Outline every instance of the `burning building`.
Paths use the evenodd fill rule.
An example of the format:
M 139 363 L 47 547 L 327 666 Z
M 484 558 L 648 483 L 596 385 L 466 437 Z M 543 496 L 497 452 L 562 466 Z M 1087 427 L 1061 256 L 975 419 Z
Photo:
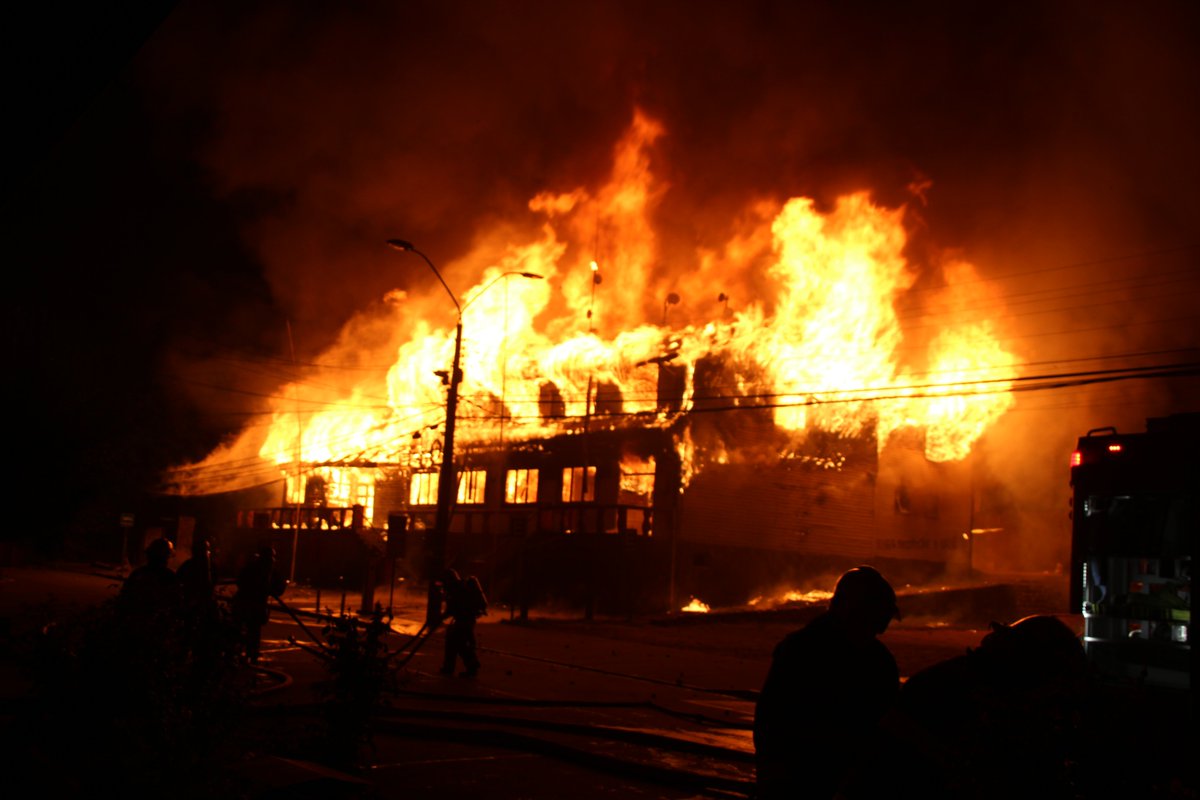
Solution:
M 599 187 L 540 193 L 527 203 L 534 226 L 501 224 L 479 236 L 473 253 L 445 273 L 475 281 L 473 289 L 451 298 L 458 309 L 458 336 L 444 295 L 393 293 L 369 323 L 352 323 L 308 377 L 278 392 L 270 426 L 248 430 L 200 463 L 175 470 L 174 482 L 185 493 L 234 489 L 229 463 L 265 464 L 286 484 L 280 506 L 247 514 L 246 523 L 315 541 L 363 528 L 390 532 L 390 550 L 418 567 L 425 534 L 435 523 L 440 468 L 447 437 L 447 391 L 453 392 L 456 501 L 449 522 L 448 558 L 487 580 L 496 596 L 518 604 L 549 599 L 632 608 L 691 593 L 713 602 L 743 602 L 758 587 L 799 574 L 866 560 L 901 563 L 929 572 L 969 564 L 974 507 L 971 448 L 1011 404 L 1009 379 L 1018 359 L 999 345 L 995 304 L 967 262 L 941 252 L 915 263 L 907 224 L 911 209 L 879 206 L 867 192 L 847 194 L 827 209 L 807 198 L 763 199 L 745 210 L 724 247 L 681 253 L 661 238 L 653 214 L 666 188 L 654 170 L 655 145 L 667 131 L 640 110 L 614 149 L 611 172 Z M 940 314 L 938 326 L 912 324 L 920 312 Z

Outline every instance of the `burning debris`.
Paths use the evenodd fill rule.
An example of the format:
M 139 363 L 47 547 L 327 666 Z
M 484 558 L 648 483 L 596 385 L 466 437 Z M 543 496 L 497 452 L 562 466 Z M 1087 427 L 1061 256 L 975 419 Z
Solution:
M 832 591 L 815 589 L 806 591 L 796 590 L 786 590 L 768 597 L 760 595 L 753 598 L 746 604 L 757 609 L 769 609 L 791 604 L 810 605 L 821 603 L 827 603 L 832 597 Z
M 687 605 L 683 606 L 679 611 L 686 613 L 710 613 L 710 606 L 701 601 L 697 597 L 692 597 Z
M 788 591 L 783 595 L 782 602 L 787 603 L 800 603 L 809 604 L 821 602 L 828 602 L 832 597 L 832 592 L 823 590 L 810 590 L 805 592 L 795 591 Z

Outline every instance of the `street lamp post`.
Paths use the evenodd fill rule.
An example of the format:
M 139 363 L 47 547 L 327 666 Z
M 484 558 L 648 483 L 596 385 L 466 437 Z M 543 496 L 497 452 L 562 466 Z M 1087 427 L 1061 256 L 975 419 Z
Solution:
M 456 484 L 453 460 L 458 394 L 463 373 L 461 369 L 462 321 L 464 309 L 432 261 L 411 243 L 400 239 L 388 239 L 387 244 L 397 251 L 414 253 L 422 258 L 440 281 L 456 308 L 457 316 L 453 364 L 448 383 L 445 428 L 438 486 L 435 525 L 428 547 L 427 574 L 431 587 L 446 565 L 446 547 L 452 508 L 456 492 Z M 535 273 L 511 271 L 500 275 L 468 301 L 467 305 L 501 279 L 513 275 L 536 279 L 544 277 Z M 440 609 L 434 606 L 438 601 L 434 592 L 430 590 L 427 620 L 431 625 L 440 617 Z
M 427 577 L 431 585 L 437 579 L 445 565 L 446 543 L 449 526 L 452 501 L 456 483 L 453 464 L 454 443 L 458 390 L 462 376 L 461 367 L 462 307 L 434 264 L 424 253 L 405 240 L 391 239 L 386 243 L 398 251 L 415 253 L 424 260 L 440 281 L 456 308 L 457 318 L 453 364 L 448 383 L 444 439 L 438 486 L 435 524 L 432 537 L 427 548 Z M 438 617 L 440 609 L 433 608 L 435 596 L 432 590 L 429 594 L 429 606 L 426 619 L 431 623 Z

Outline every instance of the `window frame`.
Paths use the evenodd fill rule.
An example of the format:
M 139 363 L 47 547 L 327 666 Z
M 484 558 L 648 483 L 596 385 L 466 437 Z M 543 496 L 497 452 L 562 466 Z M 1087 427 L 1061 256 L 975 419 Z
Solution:
M 539 468 L 508 468 L 505 474 L 505 484 L 504 503 L 514 505 L 525 505 L 538 503 Z M 523 474 L 525 481 L 518 486 L 518 479 Z
M 596 475 L 597 467 L 590 465 L 582 466 L 563 467 L 562 475 L 563 482 L 562 489 L 562 503 L 591 503 L 595 502 Z M 583 491 L 585 474 L 586 476 L 586 492 Z

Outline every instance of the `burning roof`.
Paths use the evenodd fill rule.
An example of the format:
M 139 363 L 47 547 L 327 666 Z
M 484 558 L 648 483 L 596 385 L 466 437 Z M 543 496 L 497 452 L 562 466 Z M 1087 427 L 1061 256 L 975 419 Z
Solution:
M 942 252 L 915 263 L 909 247 L 913 209 L 878 205 L 866 191 L 843 195 L 828 209 L 805 197 L 758 201 L 746 209 L 723 247 L 683 253 L 664 245 L 655 224 L 655 209 L 668 188 L 654 170 L 656 145 L 669 134 L 661 123 L 638 109 L 613 151 L 611 171 L 600 186 L 540 192 L 527 203 L 538 234 L 523 239 L 504 223 L 480 234 L 474 253 L 445 271 L 451 277 L 474 271 L 474 286 L 459 295 L 463 342 L 458 437 L 463 445 L 536 440 L 605 425 L 667 425 L 688 412 L 770 409 L 775 426 L 800 438 L 813 428 L 854 437 L 873 430 L 880 446 L 900 427 L 923 427 L 929 460 L 959 460 L 1011 403 L 1005 380 L 1018 360 L 998 341 L 998 304 L 987 296 L 970 263 Z M 425 297 L 394 291 L 374 320 L 392 332 L 367 344 L 362 319 L 352 323 L 310 376 L 280 389 L 270 426 L 250 429 L 200 463 L 174 471 L 173 479 L 184 492 L 237 488 L 227 465 L 243 458 L 294 470 L 296 464 L 406 463 L 423 430 L 438 429 L 445 416 L 444 374 L 453 360 L 454 323 L 446 297 L 433 290 Z M 904 325 L 898 309 L 905 305 L 953 313 L 936 330 Z M 681 382 L 681 400 L 670 408 L 660 405 L 659 383 L 666 369 Z

